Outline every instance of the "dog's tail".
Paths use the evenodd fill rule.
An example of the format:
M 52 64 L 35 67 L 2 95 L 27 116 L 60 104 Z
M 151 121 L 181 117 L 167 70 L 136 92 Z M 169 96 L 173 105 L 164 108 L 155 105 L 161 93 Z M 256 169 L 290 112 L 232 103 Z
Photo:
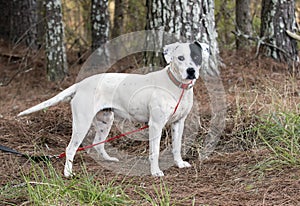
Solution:
M 18 114 L 18 116 L 22 116 L 25 115 L 41 110 L 57 104 L 60 102 L 67 101 L 69 101 L 74 95 L 75 94 L 77 85 L 75 84 L 64 90 L 55 96 L 50 99 L 47 100 L 41 103 L 26 110 Z

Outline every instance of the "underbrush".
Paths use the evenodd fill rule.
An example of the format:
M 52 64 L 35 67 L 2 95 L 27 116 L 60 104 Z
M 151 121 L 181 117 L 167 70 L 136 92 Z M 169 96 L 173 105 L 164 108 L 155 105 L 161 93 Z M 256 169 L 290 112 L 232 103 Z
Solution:
M 9 183 L 0 189 L 0 197 L 1 195 L 0 205 L 19 205 L 21 201 L 23 205 L 94 205 L 92 206 L 101 205 L 134 205 L 138 204 L 155 206 L 160 205 L 176 205 L 181 202 L 171 197 L 172 191 L 161 179 L 160 183 L 147 188 L 154 192 L 146 191 L 144 187 L 139 186 L 113 180 L 106 182 L 106 180 L 99 181 L 99 177 L 95 174 L 93 175 L 87 172 L 85 166 L 82 166 L 82 173 L 72 178 L 64 178 L 61 174 L 57 173 L 55 168 L 51 164 L 39 165 L 33 163 L 30 171 L 23 172 L 23 183 Z M 193 198 L 191 197 L 181 201 L 189 201 L 194 206 L 193 200 L 186 200 Z
M 265 165 L 272 168 L 280 167 L 284 165 L 293 166 L 300 166 L 300 114 L 295 111 L 283 112 L 278 111 L 262 117 L 260 117 L 260 121 L 254 129 L 257 133 L 257 136 L 272 153 L 270 158 L 265 161 Z
M 300 114 L 299 77 L 287 72 L 275 72 L 271 75 L 264 73 L 266 70 L 259 70 L 254 73 L 250 70 L 242 75 L 244 81 L 238 83 L 229 90 L 229 95 L 232 95 L 231 100 L 231 110 L 229 110 L 229 118 L 227 127 L 231 128 L 227 134 L 229 140 L 234 143 L 234 148 L 240 150 L 266 150 L 271 151 L 263 158 L 263 162 L 257 163 L 261 169 L 270 169 L 281 168 L 285 166 L 297 167 L 300 166 Z
M 28 174 L 23 174 L 24 183 L 14 185 L 6 185 L 1 191 L 1 195 L 8 201 L 1 204 L 10 205 L 15 205 L 8 202 L 15 202 L 11 199 L 19 200 L 17 199 L 28 199 L 21 205 L 126 205 L 132 203 L 129 197 L 124 193 L 125 186 L 115 185 L 113 181 L 103 184 L 95 180 L 95 177 L 87 173 L 83 167 L 83 173 L 71 179 L 67 179 L 58 174 L 51 164 L 41 167 L 34 164 Z

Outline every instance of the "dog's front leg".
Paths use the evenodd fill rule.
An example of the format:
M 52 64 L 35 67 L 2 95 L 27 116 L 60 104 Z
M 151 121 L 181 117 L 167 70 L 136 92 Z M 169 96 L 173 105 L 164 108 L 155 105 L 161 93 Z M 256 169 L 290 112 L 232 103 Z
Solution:
M 172 150 L 174 158 L 175 163 L 179 168 L 190 167 L 192 166 L 187 162 L 182 160 L 181 151 L 182 138 L 184 127 L 184 120 L 186 119 L 182 119 L 172 124 L 172 145 L 173 149 Z
M 160 143 L 162 130 L 163 126 L 162 125 L 155 122 L 149 122 L 149 150 L 150 154 L 149 155 L 150 167 L 152 176 L 164 176 L 164 173 L 160 170 L 159 165 L 159 161 Z

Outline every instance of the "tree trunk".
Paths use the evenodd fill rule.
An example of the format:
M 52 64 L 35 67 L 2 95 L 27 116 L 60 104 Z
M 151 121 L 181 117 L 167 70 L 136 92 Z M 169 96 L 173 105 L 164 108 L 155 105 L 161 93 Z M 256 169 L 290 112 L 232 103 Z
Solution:
M 199 159 L 206 159 L 210 155 L 211 155 L 215 148 L 225 127 L 226 111 L 226 97 L 221 78 L 220 79 L 219 70 L 220 60 L 219 53 L 219 49 L 217 41 L 217 34 L 215 26 L 215 21 L 214 10 L 215 6 L 214 4 L 214 0 L 202 0 L 201 12 L 201 22 L 200 41 L 209 44 L 210 53 L 208 61 L 204 71 L 203 78 L 210 97 L 211 118 L 209 131 L 204 140 L 202 151 L 199 155 Z
M 261 33 L 261 37 L 264 41 L 266 43 L 263 47 L 262 51 L 264 54 L 282 62 L 287 62 L 291 66 L 293 62 L 298 61 L 298 57 L 297 44 L 296 40 L 292 39 L 287 35 L 286 30 L 294 32 L 296 31 L 295 8 L 295 2 L 290 0 L 289 1 L 281 0 L 262 0 L 262 10 L 261 17 L 262 15 Z
M 93 51 L 101 46 L 107 42 L 109 35 L 109 23 L 108 4 L 108 0 L 92 0 L 91 7 L 91 13 L 92 41 L 92 46 L 91 46 Z
M 182 0 L 173 0 L 169 1 L 165 0 L 160 1 L 158 0 L 149 0 L 145 3 L 148 9 L 147 14 L 147 22 L 146 29 L 159 29 L 164 26 L 164 31 L 168 32 L 173 33 L 179 38 L 177 39 L 183 39 L 191 41 L 200 39 L 201 34 L 200 33 L 200 24 L 201 19 L 200 16 L 201 5 L 201 1 L 196 1 L 190 0 L 186 1 Z
M 236 46 L 238 50 L 241 49 L 245 49 L 249 48 L 250 44 L 250 41 L 247 39 L 243 37 L 244 35 L 248 36 L 251 36 L 252 34 L 251 20 L 250 9 L 250 0 L 236 0 L 236 27 L 237 33 L 242 33 L 243 35 L 243 36 L 237 36 L 236 42 Z
M 171 6 L 174 2 L 173 0 L 169 1 L 165 0 L 146 0 L 147 15 L 146 18 L 147 19 L 146 24 L 146 30 L 162 30 L 166 32 L 171 32 L 171 24 L 170 22 L 172 21 Z M 150 66 L 159 66 L 165 64 L 164 58 L 158 53 L 160 52 L 145 52 L 144 59 L 145 65 Z M 164 44 L 168 44 L 162 41 L 164 41 L 163 39 L 160 43 L 159 41 L 150 42 L 150 44 L 159 44 L 161 43 L 162 44 L 153 46 L 158 48 L 158 47 L 162 48 Z
M 41 45 L 38 41 L 38 31 L 37 27 L 38 23 L 38 10 L 37 6 L 40 1 L 36 0 L 17 0 L 13 1 L 0 1 L 0 14 L 1 12 L 0 21 L 0 37 L 1 37 L 13 43 L 18 44 L 23 43 L 29 47 L 35 49 L 36 49 Z
M 215 26 L 215 21 L 214 10 L 215 6 L 213 0 L 202 0 L 200 14 L 201 14 L 200 19 L 201 26 L 198 28 L 200 28 L 199 37 L 200 42 L 206 43 L 209 45 L 210 49 L 210 56 L 206 73 L 210 75 L 218 75 L 219 73 L 219 63 L 220 65 L 219 49 L 217 39 L 218 34 L 217 34 Z
M 112 38 L 114 38 L 119 36 L 123 33 L 123 29 L 124 11 L 124 0 L 115 0 L 114 17 L 113 21 Z
M 210 74 L 218 73 L 219 55 L 219 50 L 217 42 L 217 33 L 215 28 L 214 5 L 214 0 L 204 0 L 200 1 L 186 0 L 188 1 L 180 0 L 181 1 L 175 0 L 170 1 L 164 0 L 149 0 L 145 3 L 148 9 L 147 14 L 147 29 L 155 29 L 157 30 L 163 27 L 165 31 L 174 34 L 179 40 L 186 41 L 190 41 L 199 40 L 200 42 L 207 43 L 210 47 L 210 51 L 211 53 L 209 61 L 209 66 L 206 72 Z M 162 62 L 158 62 L 159 65 Z
M 67 64 L 65 48 L 64 43 L 64 29 L 62 19 L 62 15 L 61 0 L 47 0 L 45 5 L 46 9 L 46 42 L 45 47 L 46 45 L 47 69 L 47 73 L 49 81 L 57 81 L 63 79 L 67 73 Z
M 0 14 L 1 12 L 0 19 L 0 37 L 6 40 L 10 40 L 10 36 L 11 18 L 12 14 L 11 14 L 13 9 L 12 6 L 12 1 L 9 1 L 4 0 L 0 1 Z
M 201 22 L 203 18 L 201 11 L 202 4 L 201 1 L 185 0 L 173 0 L 169 1 L 165 0 L 147 0 L 146 5 L 148 10 L 147 13 L 147 21 L 146 28 L 149 29 L 161 30 L 162 29 L 166 32 L 173 34 L 177 39 L 184 42 L 188 41 L 192 42 L 192 41 L 201 39 L 201 29 L 202 25 Z M 162 61 L 161 58 L 157 61 L 157 54 L 148 54 L 147 61 L 154 65 L 161 65 Z M 169 42 L 164 42 L 165 45 Z

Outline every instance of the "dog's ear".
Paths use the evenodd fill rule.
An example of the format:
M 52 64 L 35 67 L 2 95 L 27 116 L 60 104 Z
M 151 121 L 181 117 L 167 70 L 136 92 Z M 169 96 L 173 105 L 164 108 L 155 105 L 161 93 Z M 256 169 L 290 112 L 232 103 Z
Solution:
M 177 42 L 175 43 L 164 46 L 163 50 L 163 54 L 165 59 L 168 64 L 172 61 L 173 57 L 173 54 L 176 49 L 179 45 L 180 43 Z
M 199 46 L 201 47 L 202 51 L 202 61 L 206 64 L 208 64 L 210 53 L 209 45 L 205 43 L 200 43 L 199 41 L 195 41 L 194 43 Z

